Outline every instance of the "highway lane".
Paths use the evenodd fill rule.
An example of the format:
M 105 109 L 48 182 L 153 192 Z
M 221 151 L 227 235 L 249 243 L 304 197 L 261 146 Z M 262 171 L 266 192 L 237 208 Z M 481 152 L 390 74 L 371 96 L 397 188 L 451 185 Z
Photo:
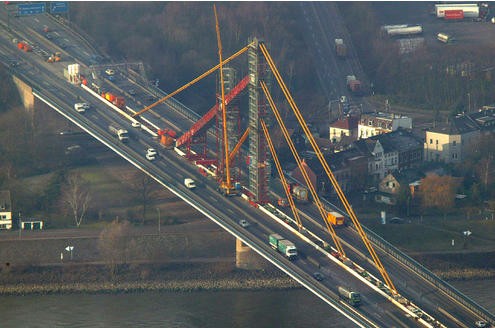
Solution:
M 141 160 L 143 160 L 142 153 L 142 147 L 143 146 L 139 146 L 138 148 L 134 149 L 136 158 L 140 156 L 141 156 Z M 100 125 L 100 128 L 104 129 L 106 128 L 102 125 Z M 311 270 L 314 270 L 314 268 L 312 268 L 307 272 L 311 273 Z M 71 104 L 69 103 L 67 105 L 70 109 Z M 180 178 L 179 180 L 177 180 L 180 185 L 181 183 Z M 48 67 L 57 67 L 54 65 L 52 65 Z M 51 65 L 46 63 L 43 65 Z M 87 113 L 87 114 L 91 113 L 91 110 Z M 84 95 L 86 94 L 82 93 L 80 94 Z M 14 48 L 14 50 L 15 50 L 17 51 L 18 50 Z M 77 93 L 81 92 L 78 90 Z M 25 54 L 28 56 L 29 56 L 29 54 Z M 60 68 L 60 64 L 58 67 Z M 262 238 L 259 240 L 263 240 Z M 66 83 L 65 83 L 66 85 L 68 84 Z M 78 89 L 79 89 L 80 88 L 75 88 Z M 108 119 L 108 118 L 109 117 L 105 118 Z M 96 110 L 95 112 L 97 112 Z M 276 229 L 275 231 L 277 231 Z M 302 260 L 301 262 L 303 262 Z M 72 91 L 72 88 L 71 89 Z M 103 110 L 104 112 L 104 109 Z
M 376 251 L 400 293 L 416 304 L 421 304 L 421 308 L 448 326 L 459 326 L 456 321 L 469 322 L 477 317 L 465 308 L 459 306 L 444 293 L 430 283 L 418 276 L 411 270 L 393 259 L 385 252 L 379 248 L 375 247 Z M 357 232 L 351 227 L 337 229 L 337 235 L 341 238 L 348 257 L 374 275 L 381 276 L 369 258 L 369 254 Z M 328 241 L 330 239 L 320 220 L 315 220 L 317 224 L 307 218 L 316 218 L 318 214 L 317 209 L 311 205 L 300 207 L 302 216 L 306 219 L 304 224 L 312 231 L 317 233 Z M 441 309 L 451 314 L 447 317 Z

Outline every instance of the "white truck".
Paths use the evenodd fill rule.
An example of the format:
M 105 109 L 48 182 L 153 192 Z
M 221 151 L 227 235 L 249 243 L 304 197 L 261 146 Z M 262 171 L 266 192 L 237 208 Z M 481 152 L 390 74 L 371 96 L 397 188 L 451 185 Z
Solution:
M 114 123 L 111 123 L 108 128 L 110 132 L 116 136 L 120 141 L 124 143 L 128 142 L 129 138 L 128 132 L 126 129 L 122 128 L 121 127 Z
M 190 178 L 185 178 L 184 181 L 184 185 L 189 189 L 195 189 L 196 187 L 196 185 L 194 180 Z
M 290 260 L 294 260 L 297 258 L 298 254 L 296 246 L 290 241 L 286 239 L 280 235 L 275 233 L 276 234 L 270 234 L 269 237 L 269 243 L 271 247 L 284 255 Z

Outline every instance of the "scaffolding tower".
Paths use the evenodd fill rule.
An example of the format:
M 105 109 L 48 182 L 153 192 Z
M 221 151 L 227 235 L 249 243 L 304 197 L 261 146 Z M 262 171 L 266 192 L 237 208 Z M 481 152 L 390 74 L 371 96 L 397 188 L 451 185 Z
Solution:
M 269 201 L 268 194 L 268 188 L 271 168 L 268 160 L 269 150 L 265 136 L 260 125 L 260 119 L 263 119 L 268 125 L 270 121 L 268 115 L 268 103 L 264 96 L 259 83 L 260 79 L 264 81 L 268 87 L 271 85 L 271 74 L 268 66 L 264 58 L 259 51 L 259 44 L 260 40 L 254 38 L 248 42 L 251 44 L 248 50 L 248 70 L 250 78 L 249 89 L 249 120 L 248 122 L 250 130 L 249 135 L 249 188 L 256 202 L 263 204 Z

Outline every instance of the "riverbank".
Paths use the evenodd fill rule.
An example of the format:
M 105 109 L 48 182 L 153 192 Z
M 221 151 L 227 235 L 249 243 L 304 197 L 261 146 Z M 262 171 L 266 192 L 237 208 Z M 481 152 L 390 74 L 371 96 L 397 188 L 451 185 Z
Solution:
M 217 263 L 187 263 L 124 265 L 120 266 L 113 272 L 108 266 L 100 265 L 55 266 L 37 267 L 29 266 L 22 269 L 22 271 L 14 270 L 8 273 L 2 272 L 0 279 L 0 295 L 56 294 L 91 293 L 123 293 L 149 291 L 168 291 L 179 292 L 231 290 L 275 290 L 301 288 L 297 283 L 281 272 L 274 270 L 264 270 L 248 271 L 236 269 L 233 264 L 219 262 Z
M 255 270 L 242 270 L 235 268 L 234 262 L 218 260 L 206 262 L 187 262 L 135 264 L 121 265 L 112 269 L 108 265 L 94 264 L 73 264 L 17 267 L 11 270 L 4 268 L 0 275 L 0 295 L 61 294 L 112 294 L 156 291 L 187 292 L 201 291 L 284 290 L 301 288 L 299 284 L 281 272 L 275 269 Z M 434 270 L 435 274 L 453 284 L 461 281 L 473 283 L 479 282 L 494 281 L 495 274 L 491 272 L 486 272 L 479 274 L 470 271 L 461 273 Z

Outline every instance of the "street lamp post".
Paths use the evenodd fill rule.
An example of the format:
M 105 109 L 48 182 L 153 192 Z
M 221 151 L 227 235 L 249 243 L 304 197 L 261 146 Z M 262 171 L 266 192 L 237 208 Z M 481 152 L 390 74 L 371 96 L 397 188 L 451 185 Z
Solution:
M 160 220 L 161 222 L 160 218 L 161 220 L 160 214 L 160 210 L 158 207 L 156 208 L 158 215 L 158 235 L 162 234 L 161 233 L 161 223 Z
M 19 239 L 21 239 L 22 225 L 21 212 L 19 211 L 18 219 L 19 231 Z
M 468 99 L 468 113 L 472 112 L 471 111 L 471 96 L 469 92 L 467 93 Z

